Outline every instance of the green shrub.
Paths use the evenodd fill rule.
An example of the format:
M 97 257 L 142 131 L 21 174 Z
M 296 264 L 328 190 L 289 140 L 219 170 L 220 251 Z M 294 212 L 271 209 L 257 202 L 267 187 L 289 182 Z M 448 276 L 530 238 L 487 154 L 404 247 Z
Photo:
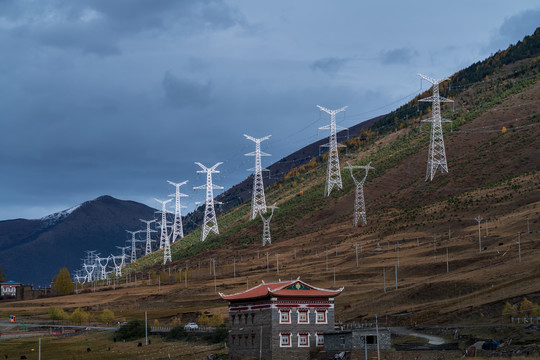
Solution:
M 52 320 L 65 320 L 68 316 L 66 312 L 62 309 L 60 308 L 56 308 L 52 307 L 48 309 L 49 318 Z
M 122 326 L 117 330 L 116 329 L 115 335 L 118 339 L 123 340 L 135 340 L 141 338 L 145 336 L 145 324 L 143 320 L 136 319 L 130 321 L 126 324 Z
M 89 319 L 89 314 L 80 307 L 73 311 L 73 313 L 69 316 L 69 320 L 74 323 L 80 324 L 83 322 L 87 322 Z

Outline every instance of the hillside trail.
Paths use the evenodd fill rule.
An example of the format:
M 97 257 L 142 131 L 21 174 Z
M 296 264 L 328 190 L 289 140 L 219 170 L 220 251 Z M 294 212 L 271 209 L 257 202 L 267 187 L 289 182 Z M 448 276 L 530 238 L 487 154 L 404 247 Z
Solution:
M 441 345 L 445 343 L 445 340 L 442 338 L 437 336 L 419 333 L 404 327 L 391 327 L 390 330 L 392 333 L 403 336 L 413 336 L 421 338 L 427 339 L 429 344 L 434 345 Z

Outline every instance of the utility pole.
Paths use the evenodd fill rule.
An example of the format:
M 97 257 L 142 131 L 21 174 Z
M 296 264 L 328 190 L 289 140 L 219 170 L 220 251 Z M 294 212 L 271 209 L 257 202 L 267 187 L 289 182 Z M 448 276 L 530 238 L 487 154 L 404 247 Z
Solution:
M 269 254 L 267 251 L 266 255 L 267 265 L 267 272 L 269 272 Z
M 276 257 L 277 271 L 278 277 L 279 275 L 279 255 L 280 254 L 276 253 Z
M 247 139 L 255 142 L 256 146 L 255 152 L 245 154 L 245 156 L 255 156 L 255 167 L 247 171 L 254 171 L 254 181 L 252 195 L 252 201 L 251 218 L 252 220 L 256 218 L 258 214 L 262 214 L 267 212 L 266 205 L 262 173 L 263 169 L 262 170 L 261 156 L 270 156 L 272 155 L 262 152 L 261 153 L 260 143 L 265 140 L 269 139 L 271 135 L 266 136 L 262 138 L 255 138 L 245 134 L 244 135 Z
M 174 219 L 172 237 L 171 242 L 175 242 L 179 237 L 180 239 L 184 237 L 182 220 L 181 209 L 186 207 L 182 206 L 180 199 L 182 197 L 186 197 L 189 195 L 184 194 L 179 191 L 180 186 L 184 185 L 189 181 L 185 181 L 180 183 L 175 183 L 171 181 L 167 180 L 167 182 L 175 187 L 175 194 L 168 195 L 175 198 L 175 215 Z
M 440 111 L 440 103 L 443 102 L 454 102 L 453 101 L 440 96 L 439 93 L 439 84 L 449 78 L 437 80 L 421 74 L 417 74 L 423 79 L 433 84 L 433 95 L 427 98 L 418 100 L 421 102 L 432 102 L 432 118 L 421 121 L 432 123 L 428 159 L 426 173 L 426 182 L 428 179 L 432 181 L 438 169 L 440 169 L 442 173 L 447 173 L 448 169 L 446 157 L 442 128 L 442 122 L 451 122 L 450 120 L 442 119 Z
M 433 240 L 434 248 L 434 263 L 436 263 L 436 234 L 434 234 L 434 242 Z
M 267 244 L 271 244 L 271 242 L 270 222 L 273 216 L 274 210 L 278 208 L 275 203 L 271 206 L 268 206 L 267 209 L 271 209 L 271 213 L 269 217 L 265 219 L 261 211 L 259 214 L 263 222 L 263 231 L 262 242 L 262 246 L 264 246 Z M 266 208 L 265 211 L 266 213 Z
M 385 268 L 383 268 L 383 279 L 384 293 L 386 293 L 386 279 L 385 272 Z
M 478 230 L 479 248 L 479 252 L 483 251 L 482 250 L 481 239 L 481 221 L 484 219 L 479 215 L 476 219 L 476 220 L 478 223 Z
M 316 105 L 320 110 L 329 114 L 331 118 L 330 124 L 318 129 L 323 130 L 330 130 L 329 143 L 323 146 L 329 147 L 327 174 L 325 189 L 325 196 L 329 196 L 334 186 L 337 186 L 338 189 L 342 189 L 342 184 L 339 161 L 338 151 L 338 147 L 345 147 L 342 145 L 338 145 L 336 132 L 337 128 L 335 117 L 337 113 L 344 111 L 347 107 L 343 107 L 336 110 L 332 110 Z
M 449 268 L 448 255 L 448 248 L 446 248 L 446 263 L 447 273 L 449 272 Z
M 518 232 L 518 251 L 519 263 L 521 263 L 521 253 L 520 238 L 520 232 Z
M 360 218 L 362 219 L 362 224 L 367 226 L 367 221 L 366 214 L 364 194 L 363 187 L 366 179 L 368 175 L 369 170 L 374 168 L 370 166 L 371 162 L 364 166 L 353 166 L 348 162 L 347 162 L 349 171 L 355 185 L 355 191 L 354 214 L 353 225 L 356 227 Z M 365 169 L 365 174 L 362 180 L 358 181 L 353 174 L 353 169 Z
M 529 219 L 529 216 L 526 217 L 527 225 L 527 232 L 528 234 L 532 233 L 530 231 Z
M 356 257 L 356 265 L 357 269 L 359 267 L 358 252 L 358 243 L 355 243 Z
M 397 291 L 398 288 L 398 267 L 396 263 L 395 265 L 395 287 Z
M 220 173 L 220 171 L 214 170 L 223 162 L 219 162 L 210 168 L 208 168 L 197 161 L 196 164 L 203 169 L 196 172 L 199 173 L 206 173 L 206 184 L 193 188 L 196 189 L 204 189 L 206 192 L 205 209 L 201 239 L 201 241 L 204 241 L 210 232 L 214 232 L 216 235 L 220 233 L 219 232 L 213 197 L 213 190 L 223 189 L 223 187 L 213 184 L 212 179 L 212 174 L 216 173 Z

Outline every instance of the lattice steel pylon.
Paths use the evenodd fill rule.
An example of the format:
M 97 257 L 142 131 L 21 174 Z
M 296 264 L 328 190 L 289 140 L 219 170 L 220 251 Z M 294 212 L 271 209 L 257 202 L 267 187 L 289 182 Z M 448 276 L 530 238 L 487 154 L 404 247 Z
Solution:
M 355 184 L 356 189 L 355 191 L 354 214 L 353 224 L 356 228 L 358 225 L 358 221 L 361 217 L 363 225 L 367 225 L 367 221 L 365 205 L 363 186 L 368 175 L 369 169 L 375 169 L 370 166 L 371 162 L 364 166 L 352 166 L 349 162 L 347 167 L 350 171 L 351 176 Z M 365 169 L 365 174 L 362 180 L 360 182 L 354 177 L 353 172 L 354 169 Z
M 279 209 L 278 208 L 275 203 L 271 206 L 267 206 L 267 209 L 271 209 L 271 213 L 269 217 L 265 219 L 262 213 L 259 213 L 260 216 L 263 222 L 263 231 L 262 242 L 262 246 L 264 246 L 267 244 L 271 244 L 271 240 L 270 223 L 272 217 L 275 209 Z
M 179 192 L 179 187 L 186 184 L 188 182 L 187 180 L 183 182 L 179 183 L 175 183 L 171 181 L 167 180 L 167 182 L 175 187 L 175 194 L 168 195 L 175 198 L 175 214 L 171 242 L 173 243 L 179 238 L 184 238 L 181 209 L 186 207 L 182 206 L 180 200 L 181 197 L 188 197 L 188 195 Z
M 337 186 L 338 189 L 342 189 L 342 184 L 338 152 L 338 147 L 345 147 L 337 143 L 337 136 L 336 131 L 338 127 L 336 124 L 335 116 L 336 114 L 345 110 L 347 106 L 341 108 L 336 110 L 330 110 L 321 106 L 317 105 L 320 110 L 326 112 L 331 116 L 331 120 L 330 125 L 318 128 L 321 130 L 330 130 L 329 143 L 323 146 L 329 147 L 327 174 L 325 189 L 325 196 L 329 196 L 334 186 Z
M 165 264 L 168 262 L 172 261 L 172 258 L 170 244 L 170 238 L 167 232 L 167 221 L 166 216 L 168 212 L 166 209 L 166 204 L 173 200 L 171 199 L 163 201 L 156 199 L 155 200 L 162 204 L 162 209 L 159 211 L 162 215 L 160 239 L 160 249 L 163 248 L 164 250 L 164 259 L 163 263 Z
M 423 102 L 432 102 L 432 117 L 422 122 L 432 122 L 430 139 L 430 143 L 426 173 L 426 182 L 429 178 L 431 182 L 435 176 L 438 169 L 440 169 L 441 173 L 448 172 L 448 169 L 442 130 L 442 122 L 452 122 L 441 117 L 440 108 L 440 102 L 453 102 L 453 100 L 447 99 L 439 95 L 439 84 L 444 81 L 449 79 L 448 77 L 438 80 L 426 76 L 421 74 L 417 74 L 423 79 L 433 84 L 433 95 L 423 99 L 417 100 Z
M 166 216 L 169 212 L 166 208 L 167 203 L 169 203 L 173 199 L 165 200 L 164 201 L 154 198 L 154 200 L 162 204 L 162 209 L 156 212 L 160 213 L 162 217 L 161 224 L 160 228 L 161 228 L 159 249 L 160 248 L 161 250 L 164 246 L 165 242 L 165 240 L 169 238 L 169 234 L 167 232 L 167 220 Z
M 136 231 L 133 231 L 125 230 L 132 235 L 132 239 L 127 241 L 131 241 L 131 263 L 134 263 L 136 260 L 136 242 L 140 242 L 140 240 L 138 240 L 134 237 L 139 233 L 143 231 L 140 230 Z
M 255 167 L 251 169 L 248 169 L 248 171 L 254 171 L 254 178 L 252 198 L 252 202 L 251 219 L 255 219 L 259 213 L 266 213 L 267 209 L 266 205 L 262 172 L 261 156 L 270 156 L 272 155 L 262 152 L 261 153 L 260 144 L 261 142 L 271 137 L 271 135 L 261 138 L 256 138 L 243 134 L 247 139 L 255 142 L 256 146 L 255 152 L 245 154 L 245 156 L 255 156 Z
M 215 234 L 219 234 L 218 226 L 214 203 L 213 192 L 214 189 L 223 189 L 223 187 L 213 184 L 212 179 L 212 173 L 220 173 L 220 171 L 214 170 L 223 162 L 219 162 L 210 168 L 208 168 L 200 163 L 198 162 L 194 162 L 203 169 L 196 172 L 199 173 L 206 173 L 206 184 L 193 188 L 196 189 L 202 189 L 206 190 L 205 209 L 201 239 L 201 241 L 205 241 L 206 238 L 210 232 L 214 232 Z
M 151 244 L 153 241 L 151 238 L 151 233 L 153 232 L 157 232 L 157 231 L 150 228 L 151 223 L 155 222 L 156 220 L 155 219 L 151 220 L 146 220 L 140 219 L 140 221 L 145 223 L 146 225 L 146 233 L 145 252 L 145 256 L 150 254 L 152 252 L 152 248 Z

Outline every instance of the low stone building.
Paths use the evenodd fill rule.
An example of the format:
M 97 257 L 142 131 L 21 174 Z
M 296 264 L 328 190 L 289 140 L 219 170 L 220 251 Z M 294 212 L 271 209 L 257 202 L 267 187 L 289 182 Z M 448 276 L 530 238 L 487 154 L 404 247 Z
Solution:
M 374 328 L 359 328 L 350 330 L 334 331 L 327 332 L 324 334 L 325 340 L 324 350 L 328 353 L 337 353 L 342 351 L 353 352 L 360 350 L 365 351 L 366 345 L 369 353 L 377 351 L 377 341 L 379 344 L 379 350 L 387 350 L 391 348 L 391 334 L 389 330 L 385 328 L 376 329 Z
M 240 293 L 228 295 L 220 294 L 222 299 L 229 301 L 229 359 L 235 359 L 254 358 L 284 360 L 307 358 L 310 350 L 323 347 L 325 340 L 324 333 L 334 329 L 334 297 L 340 294 L 344 288 L 333 290 L 317 288 L 298 279 L 289 281 L 281 281 L 273 283 L 264 283 Z

